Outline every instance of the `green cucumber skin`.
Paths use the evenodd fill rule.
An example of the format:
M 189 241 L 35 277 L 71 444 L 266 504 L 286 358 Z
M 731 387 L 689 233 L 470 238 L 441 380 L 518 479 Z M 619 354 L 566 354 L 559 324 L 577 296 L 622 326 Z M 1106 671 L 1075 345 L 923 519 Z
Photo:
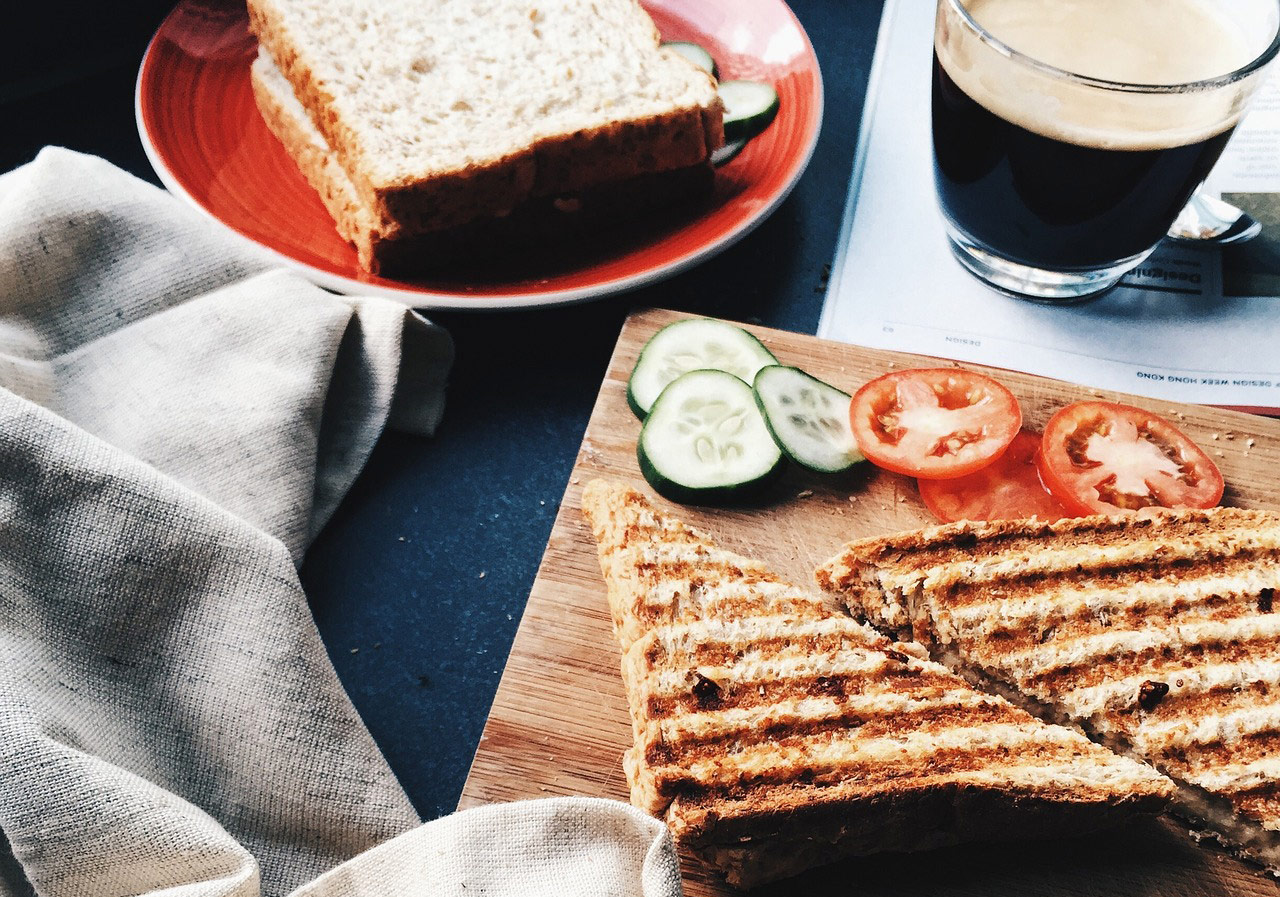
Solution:
M 726 81 L 719 84 L 722 90 L 727 87 L 732 90 L 739 85 L 757 85 L 772 92 L 772 103 L 757 113 L 744 114 L 726 109 L 726 113 L 723 123 L 725 143 L 731 143 L 737 141 L 748 142 L 764 133 L 775 120 L 780 110 L 780 99 L 774 86 L 765 82 L 737 81 Z
M 765 418 L 766 426 L 785 457 L 793 463 L 802 468 L 824 474 L 836 474 L 845 472 L 859 465 L 861 461 L 853 461 L 844 466 L 832 468 L 821 467 L 803 462 L 791 453 L 777 433 L 769 419 L 762 400 L 757 396 L 757 404 Z
M 727 164 L 737 157 L 747 145 L 749 140 L 727 141 L 711 155 L 712 161 L 714 166 L 718 168 Z
M 773 363 L 777 364 L 777 359 L 758 337 L 735 324 L 717 319 L 716 318 L 687 318 L 667 324 L 654 333 L 646 342 L 638 355 L 628 380 L 626 395 L 628 405 L 637 418 L 643 421 L 648 416 L 648 410 L 642 407 L 634 395 L 633 384 L 636 370 L 639 369 L 650 346 L 658 336 L 670 328 L 689 321 L 698 320 L 709 321 L 734 327 L 754 341 L 768 358 L 773 359 Z
M 710 505 L 747 504 L 785 468 L 786 458 L 769 433 L 766 423 L 755 406 L 752 388 L 740 378 L 725 371 L 711 368 L 686 372 L 666 386 L 654 404 L 641 429 L 636 447 L 637 462 L 643 475 L 656 492 L 673 501 L 685 504 Z M 707 403 L 719 403 L 732 415 L 740 415 L 741 423 L 735 439 L 746 469 L 730 470 L 707 468 L 690 453 L 687 459 L 679 449 L 688 439 L 702 438 L 696 429 L 700 406 L 705 407 Z M 701 425 L 719 429 L 726 417 L 701 418 Z
M 740 144 L 744 146 L 749 142 L 762 134 L 767 127 L 751 133 L 752 129 L 740 122 L 725 122 L 724 129 L 725 145 Z
M 635 416 L 642 421 L 647 417 L 647 413 L 640 405 L 636 399 L 633 392 L 630 379 L 629 378 L 626 394 L 626 398 L 628 406 Z
M 685 54 L 681 54 L 686 59 L 709 73 L 714 79 L 719 80 L 719 73 L 718 66 L 712 55 L 706 48 L 701 45 L 691 41 L 664 41 L 663 46 L 673 47 L 678 46 L 684 46 L 695 48 L 703 54 L 710 63 L 709 69 L 703 64 L 704 60 L 695 60 Z
M 637 441 L 637 459 L 640 470 L 646 481 L 656 492 L 669 500 L 679 504 L 723 507 L 752 505 L 782 474 L 786 468 L 787 456 L 781 452 L 778 461 L 772 469 L 757 479 L 744 483 L 725 486 L 694 488 L 684 486 L 669 479 L 657 471 L 649 461 L 644 451 L 642 442 Z
M 813 465 L 801 460 L 792 453 L 774 427 L 764 401 L 753 382 L 753 396 L 763 418 L 767 429 L 784 456 L 799 467 L 825 474 L 836 474 L 845 472 L 859 466 L 866 460 L 860 457 L 843 466 L 830 468 Z M 822 381 L 800 368 L 779 365 L 778 367 L 785 367 L 802 375 L 845 396 L 852 402 L 852 396 L 837 388 Z M 763 368 L 757 374 L 757 378 L 768 368 Z

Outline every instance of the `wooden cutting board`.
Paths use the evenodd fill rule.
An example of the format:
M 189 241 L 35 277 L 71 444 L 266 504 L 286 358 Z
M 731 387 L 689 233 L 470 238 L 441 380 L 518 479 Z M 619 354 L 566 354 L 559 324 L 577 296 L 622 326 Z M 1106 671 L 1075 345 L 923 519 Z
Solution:
M 464 808 L 487 803 L 559 795 L 581 795 L 628 799 L 620 760 L 632 733 L 593 539 L 578 507 L 582 487 L 595 476 L 626 480 L 651 495 L 636 466 L 635 447 L 640 427 L 625 400 L 626 381 L 640 349 L 657 328 L 686 316 L 665 310 L 634 313 L 624 326 L 596 404 L 459 805 Z M 922 895 L 981 895 L 991 897 L 1252 895 L 1278 897 L 1280 884 L 1220 850 L 1196 845 L 1175 821 L 1150 820 L 1116 831 L 1066 841 L 967 846 L 909 856 L 889 855 L 847 861 L 757 893 L 859 894 L 863 897 Z M 863 470 L 827 478 L 791 469 L 760 509 L 730 511 L 676 506 L 655 497 L 655 503 L 715 537 L 726 548 L 761 559 L 802 585 L 812 582 L 812 570 L 848 540 L 931 524 L 911 479 L 863 466 Z M 1148 407 L 1172 419 L 1213 456 L 1227 478 L 1226 504 L 1280 509 L 1280 423 L 1251 415 L 1106 393 L 1029 375 L 992 371 L 1020 398 L 1028 426 L 1040 428 L 1055 409 L 1070 401 L 1100 397 Z M 765 328 L 749 327 L 784 364 L 796 365 L 847 391 L 890 369 L 940 364 L 918 356 L 860 348 Z M 685 886 L 689 897 L 734 893 L 694 859 L 684 857 Z

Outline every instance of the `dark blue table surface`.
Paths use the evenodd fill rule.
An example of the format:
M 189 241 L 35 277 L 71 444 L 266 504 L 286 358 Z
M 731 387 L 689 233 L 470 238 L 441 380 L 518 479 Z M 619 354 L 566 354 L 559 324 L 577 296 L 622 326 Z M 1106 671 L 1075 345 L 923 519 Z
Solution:
M 823 131 L 810 167 L 788 200 L 757 230 L 721 256 L 666 282 L 602 302 L 554 310 L 479 315 L 433 314 L 454 336 L 458 352 L 444 421 L 433 440 L 386 433 L 340 510 L 312 548 L 301 571 L 316 619 L 342 681 L 421 815 L 430 819 L 455 808 L 616 336 L 627 311 L 640 305 L 678 308 L 800 332 L 814 333 L 835 248 L 882 3 L 878 0 L 791 0 L 817 51 L 826 87 Z M 0 65 L 0 172 L 29 161 L 43 144 L 58 144 L 100 155 L 156 183 L 136 135 L 133 113 L 134 79 L 143 48 L 173 0 L 105 4 L 54 0 L 26 6 L 27 23 L 8 21 L 23 43 L 11 42 Z

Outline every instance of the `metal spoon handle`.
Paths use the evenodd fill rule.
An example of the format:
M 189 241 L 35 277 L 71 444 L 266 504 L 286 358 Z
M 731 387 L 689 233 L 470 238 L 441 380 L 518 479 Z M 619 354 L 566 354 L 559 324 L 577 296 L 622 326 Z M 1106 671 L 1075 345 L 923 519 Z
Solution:
M 1242 242 L 1256 237 L 1261 231 L 1261 224 L 1249 215 L 1233 205 L 1197 189 L 1170 228 L 1168 235 L 1171 239 L 1187 242 L 1223 244 Z

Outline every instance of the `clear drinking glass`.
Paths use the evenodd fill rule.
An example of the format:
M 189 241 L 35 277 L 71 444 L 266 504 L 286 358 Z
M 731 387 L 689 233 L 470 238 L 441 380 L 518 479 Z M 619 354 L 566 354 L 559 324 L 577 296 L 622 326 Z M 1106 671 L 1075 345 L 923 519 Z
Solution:
M 1073 302 L 1108 289 L 1151 252 L 1218 158 L 1270 62 L 1280 51 L 1280 0 L 939 0 L 936 23 L 932 105 L 935 182 L 953 253 L 976 276 L 1004 293 L 1047 302 Z M 1178 44 L 1197 41 L 1194 55 Z M 1125 15 L 1148 17 L 1128 22 Z

